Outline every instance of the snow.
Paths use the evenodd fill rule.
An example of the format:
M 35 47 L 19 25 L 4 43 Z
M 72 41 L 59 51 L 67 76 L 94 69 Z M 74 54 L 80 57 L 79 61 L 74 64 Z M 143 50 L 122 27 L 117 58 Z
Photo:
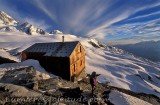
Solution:
M 4 49 L 7 52 L 12 55 L 13 54 L 22 51 L 35 43 L 52 42 L 61 42 L 62 40 L 62 36 L 64 35 L 65 37 L 65 41 L 80 41 L 83 46 L 84 46 L 86 54 L 86 69 L 85 69 L 87 73 L 91 73 L 95 70 L 98 74 L 102 74 L 98 77 L 98 81 L 102 83 L 106 83 L 109 85 L 113 86 L 130 90 L 136 92 L 141 93 L 141 92 L 149 94 L 153 94 L 159 97 L 160 97 L 160 81 L 156 76 L 160 76 L 160 65 L 154 62 L 149 61 L 145 59 L 139 58 L 127 53 L 124 53 L 123 51 L 116 48 L 112 48 L 112 49 L 108 48 L 104 49 L 105 48 L 95 48 L 90 42 L 94 43 L 94 44 L 99 46 L 99 43 L 94 39 L 90 39 L 78 37 L 68 34 L 61 34 L 47 35 L 42 36 L 42 35 L 31 36 L 26 34 L 22 32 L 0 32 L 0 48 Z M 1 56 L 3 55 L 0 52 Z M 29 60 L 27 64 L 30 62 Z
M 2 24 L 7 23 L 10 25 L 13 25 L 18 23 L 10 16 L 4 12 L 2 11 L 0 11 L 0 17 L 1 23 L 0 21 L 1 24 L 4 23 Z
M 36 27 L 32 25 L 27 22 L 20 25 L 17 25 L 17 29 L 30 35 L 39 35 L 43 33 L 40 33 L 44 30 L 37 28 Z
M 100 47 L 97 40 L 95 39 L 90 39 L 90 41 L 91 43 L 97 45 L 95 46 Z
M 54 56 L 59 57 L 69 57 L 71 55 L 72 51 L 76 46 L 79 42 L 77 41 L 73 42 L 63 42 L 63 45 L 62 42 L 46 43 L 39 43 L 35 44 L 24 51 L 25 52 L 40 52 L 44 53 L 44 56 L 52 56 L 56 57 Z M 61 49 L 57 50 L 60 46 Z
M 58 30 L 54 30 L 49 33 L 51 34 L 62 34 L 64 33 Z
M 149 103 L 137 98 L 126 94 L 118 91 L 112 90 L 114 91 L 111 91 L 110 95 L 109 93 L 109 101 L 115 105 L 153 105 Z

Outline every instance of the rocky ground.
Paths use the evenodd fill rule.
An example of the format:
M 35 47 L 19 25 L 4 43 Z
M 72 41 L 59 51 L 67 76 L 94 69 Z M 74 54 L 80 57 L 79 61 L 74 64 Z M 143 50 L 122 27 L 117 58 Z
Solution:
M 16 95 L 13 91 L 7 90 L 6 87 L 1 87 L 0 90 L 0 99 L 1 104 L 10 105 L 15 105 L 19 104 L 24 105 L 33 104 L 35 105 L 35 103 L 39 105 L 51 105 L 51 103 L 54 103 L 58 105 L 79 105 L 88 104 L 88 102 L 92 100 L 90 92 L 91 88 L 89 83 L 88 78 L 85 79 L 76 83 L 71 82 L 56 78 L 57 79 L 52 79 L 43 80 L 39 81 L 39 88 L 36 90 L 30 90 L 32 89 L 27 90 L 31 93 L 25 93 L 29 95 L 25 96 L 17 96 L 17 95 L 19 92 L 18 90 Z M 141 99 L 150 103 L 154 105 L 156 105 L 160 104 L 158 97 L 152 95 L 142 94 L 137 94 L 128 90 L 126 90 L 118 88 L 105 85 L 102 84 L 98 84 L 95 93 L 97 99 L 102 99 L 100 100 L 96 100 L 93 105 L 106 105 L 104 104 L 112 105 L 112 103 L 110 103 L 108 99 L 110 91 L 112 90 L 116 90 L 133 96 Z M 24 87 L 19 87 L 19 89 L 22 88 Z M 38 94 L 37 96 L 34 94 Z M 22 91 L 25 92 L 26 90 Z M 12 94 L 13 92 L 14 94 L 14 95 Z
M 0 105 L 51 105 L 82 105 L 86 104 L 93 105 L 114 105 L 107 99 L 109 99 L 109 95 L 111 91 L 118 91 L 138 98 L 154 105 L 159 105 L 160 103 L 160 99 L 157 97 L 153 95 L 149 95 L 142 93 L 137 94 L 131 91 L 103 84 L 98 83 L 95 92 L 94 99 L 91 95 L 91 87 L 89 83 L 89 78 L 87 78 L 87 77 L 80 81 L 74 83 L 74 82 L 67 81 L 59 78 L 42 79 L 38 79 L 40 78 L 39 76 L 37 80 L 37 76 L 32 75 L 34 71 L 33 69 L 29 70 L 30 68 L 23 70 L 21 69 L 22 72 L 16 75 L 12 75 L 15 74 L 14 71 L 7 73 L 1 78 L 0 83 Z M 15 70 L 15 72 L 19 71 L 21 70 Z M 24 71 L 27 70 L 27 73 Z M 26 85 L 23 84 L 25 83 Z

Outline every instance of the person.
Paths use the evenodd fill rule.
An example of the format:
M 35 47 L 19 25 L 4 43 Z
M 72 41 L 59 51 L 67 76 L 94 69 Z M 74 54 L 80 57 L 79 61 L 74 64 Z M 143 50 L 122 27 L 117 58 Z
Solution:
M 96 88 L 96 83 L 97 85 L 96 81 L 97 83 L 96 76 L 96 72 L 95 71 L 91 73 L 93 74 L 90 75 L 90 82 L 92 89 L 91 94 L 92 92 L 92 97 L 94 95 L 94 91 Z

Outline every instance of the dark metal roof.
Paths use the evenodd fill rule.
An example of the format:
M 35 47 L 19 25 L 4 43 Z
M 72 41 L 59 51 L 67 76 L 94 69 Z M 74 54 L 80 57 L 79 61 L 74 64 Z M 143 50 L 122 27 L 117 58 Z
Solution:
M 35 53 L 33 52 L 38 53 L 45 53 L 44 56 L 48 56 L 59 57 L 69 57 L 78 43 L 79 43 L 79 41 L 76 41 L 72 42 L 62 42 L 46 43 L 37 43 L 33 45 L 22 52 L 31 52 Z

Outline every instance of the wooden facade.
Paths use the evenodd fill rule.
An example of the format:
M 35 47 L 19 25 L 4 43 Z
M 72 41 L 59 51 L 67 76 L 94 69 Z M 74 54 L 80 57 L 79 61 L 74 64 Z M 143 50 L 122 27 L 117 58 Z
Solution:
M 73 50 L 73 51 L 70 57 L 69 56 L 70 66 L 70 70 L 71 80 L 73 80 L 75 74 L 77 78 L 85 67 L 85 51 L 83 47 L 82 47 L 80 43 L 76 46 L 75 50 Z
M 64 42 L 46 43 L 38 43 L 33 45 L 22 52 L 22 61 L 26 60 L 27 59 L 34 59 L 39 61 L 42 67 L 44 67 L 47 71 L 52 73 L 63 78 L 64 79 L 73 81 L 74 77 L 78 77 L 83 70 L 84 70 L 85 66 L 85 51 L 83 47 L 80 42 L 76 41 L 77 42 Z

